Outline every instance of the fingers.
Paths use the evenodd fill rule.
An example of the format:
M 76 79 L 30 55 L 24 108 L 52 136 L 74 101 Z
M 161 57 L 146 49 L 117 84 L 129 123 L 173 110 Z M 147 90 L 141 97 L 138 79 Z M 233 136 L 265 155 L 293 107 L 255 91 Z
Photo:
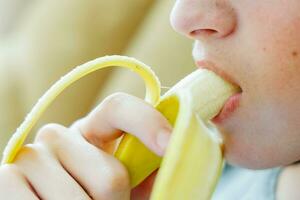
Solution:
M 171 132 L 171 126 L 161 113 L 142 100 L 126 94 L 118 93 L 107 98 L 95 109 L 86 117 L 78 121 L 69 129 L 59 125 L 51 124 L 44 127 L 40 130 L 33 145 L 27 145 L 21 149 L 15 160 L 15 165 L 19 173 L 12 172 L 8 173 L 11 177 L 11 185 L 15 185 L 22 195 L 21 199 L 36 199 L 40 198 L 45 199 L 108 199 L 112 200 L 129 199 L 130 193 L 130 182 L 128 173 L 124 166 L 115 158 L 101 149 L 113 146 L 117 139 L 121 136 L 123 131 L 133 134 L 138 138 L 147 146 L 159 155 L 163 154 Z M 6 194 L 10 195 L 11 191 L 5 186 L 10 185 L 1 180 L 6 180 L 0 167 L 0 184 L 4 188 L 0 188 L 0 194 Z M 18 200 L 18 194 L 14 193 L 11 197 Z
M 104 152 L 86 141 L 81 134 L 74 132 L 74 129 L 68 129 L 62 126 L 56 125 L 49 125 L 39 131 L 36 139 L 36 143 L 42 144 L 50 148 L 66 171 L 82 186 L 92 199 L 108 199 L 112 200 L 129 199 L 130 193 L 130 182 L 128 173 L 125 167 L 116 159 L 112 156 Z
M 140 139 L 146 146 L 159 155 L 163 154 L 171 132 L 171 126 L 164 116 L 150 105 L 138 98 L 124 93 L 116 93 L 107 98 L 86 117 L 74 124 L 73 127 L 78 128 L 86 139 L 91 143 L 97 146 L 101 146 L 103 143 L 114 140 L 121 135 L 122 131 L 130 133 Z
M 91 199 L 86 193 L 74 179 L 67 173 L 56 159 L 44 148 L 40 145 L 35 144 L 33 145 L 27 145 L 23 147 L 18 155 L 15 160 L 15 164 L 28 180 L 32 186 L 35 190 L 38 196 L 42 199 L 79 199 L 86 200 Z
M 25 178 L 18 170 L 15 166 L 10 164 L 10 165 L 1 166 L 0 171 L 0 189 L 1 199 L 10 200 L 16 200 L 20 199 L 25 200 L 37 200 L 39 199 L 35 194 L 31 187 L 28 183 Z

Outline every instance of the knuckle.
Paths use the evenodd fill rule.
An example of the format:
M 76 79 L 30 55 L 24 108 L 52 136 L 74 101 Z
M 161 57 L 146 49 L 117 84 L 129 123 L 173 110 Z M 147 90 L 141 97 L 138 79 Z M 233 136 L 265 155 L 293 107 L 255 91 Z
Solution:
M 115 93 L 114 93 L 110 95 L 103 100 L 102 106 L 105 107 L 112 108 L 114 109 L 122 104 L 124 101 L 125 100 L 129 98 L 129 95 L 125 93 L 119 92 Z
M 127 169 L 121 164 L 113 164 L 113 168 L 112 166 L 109 171 L 106 175 L 106 179 L 107 185 L 108 186 L 110 187 L 106 189 L 110 192 L 121 192 L 128 189 L 130 186 L 129 175 Z
M 66 132 L 67 129 L 63 126 L 58 124 L 52 123 L 44 126 L 39 130 L 35 138 L 35 142 L 39 142 L 52 143 L 57 141 L 61 138 L 63 134 L 61 133 Z
M 22 179 L 22 177 L 21 173 L 15 165 L 16 164 L 5 164 L 0 167 L 0 193 L 3 194 L 1 193 L 5 191 L 7 192 L 8 187 L 14 186 L 14 184 Z
M 6 177 L 10 178 L 8 177 L 13 177 L 17 176 L 18 172 L 19 173 L 16 167 L 12 164 L 4 164 L 6 165 L 2 165 L 0 168 L 0 180 L 2 180 L 6 178 Z
M 41 148 L 38 145 L 34 144 L 25 144 L 20 150 L 15 159 L 15 163 L 18 164 L 23 161 L 28 161 L 37 160 L 37 158 L 39 158 L 42 152 Z
M 0 167 L 0 199 L 21 199 L 21 195 L 17 195 L 15 194 L 19 194 L 20 186 L 25 186 L 26 182 L 26 180 L 21 172 L 15 165 L 16 164 L 5 164 Z

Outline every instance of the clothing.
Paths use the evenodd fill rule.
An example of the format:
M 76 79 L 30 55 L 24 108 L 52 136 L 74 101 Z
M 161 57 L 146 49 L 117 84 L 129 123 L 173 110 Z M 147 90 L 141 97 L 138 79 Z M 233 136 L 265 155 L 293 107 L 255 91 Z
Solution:
M 275 200 L 276 188 L 278 176 L 282 170 L 282 168 L 275 168 L 263 170 L 252 170 L 236 167 L 226 164 L 224 168 L 222 176 L 219 183 L 218 182 L 217 188 L 211 200 Z

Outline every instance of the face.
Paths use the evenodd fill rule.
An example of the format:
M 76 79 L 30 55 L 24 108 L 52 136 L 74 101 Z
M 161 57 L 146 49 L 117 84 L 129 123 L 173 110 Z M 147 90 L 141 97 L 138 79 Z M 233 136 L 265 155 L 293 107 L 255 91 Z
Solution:
M 213 70 L 221 72 L 232 82 L 241 87 L 242 93 L 238 108 L 227 118 L 221 123 L 217 125 L 224 137 L 225 145 L 225 157 L 229 163 L 249 168 L 265 168 L 290 164 L 300 159 L 300 0 L 294 0 L 177 0 L 171 14 L 171 24 L 176 31 L 196 41 L 192 52 L 195 61 L 204 60 L 214 64 Z

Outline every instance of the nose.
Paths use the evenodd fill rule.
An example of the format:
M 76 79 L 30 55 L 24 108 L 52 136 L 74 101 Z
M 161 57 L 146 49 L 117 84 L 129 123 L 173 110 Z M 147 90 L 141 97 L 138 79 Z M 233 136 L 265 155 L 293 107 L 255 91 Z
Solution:
M 236 14 L 232 6 L 229 2 L 229 0 L 177 0 L 174 6 L 170 16 L 170 21 L 172 26 L 174 30 L 190 38 L 197 40 L 202 40 L 206 38 L 220 38 L 225 37 L 229 35 L 234 32 L 237 23 Z

